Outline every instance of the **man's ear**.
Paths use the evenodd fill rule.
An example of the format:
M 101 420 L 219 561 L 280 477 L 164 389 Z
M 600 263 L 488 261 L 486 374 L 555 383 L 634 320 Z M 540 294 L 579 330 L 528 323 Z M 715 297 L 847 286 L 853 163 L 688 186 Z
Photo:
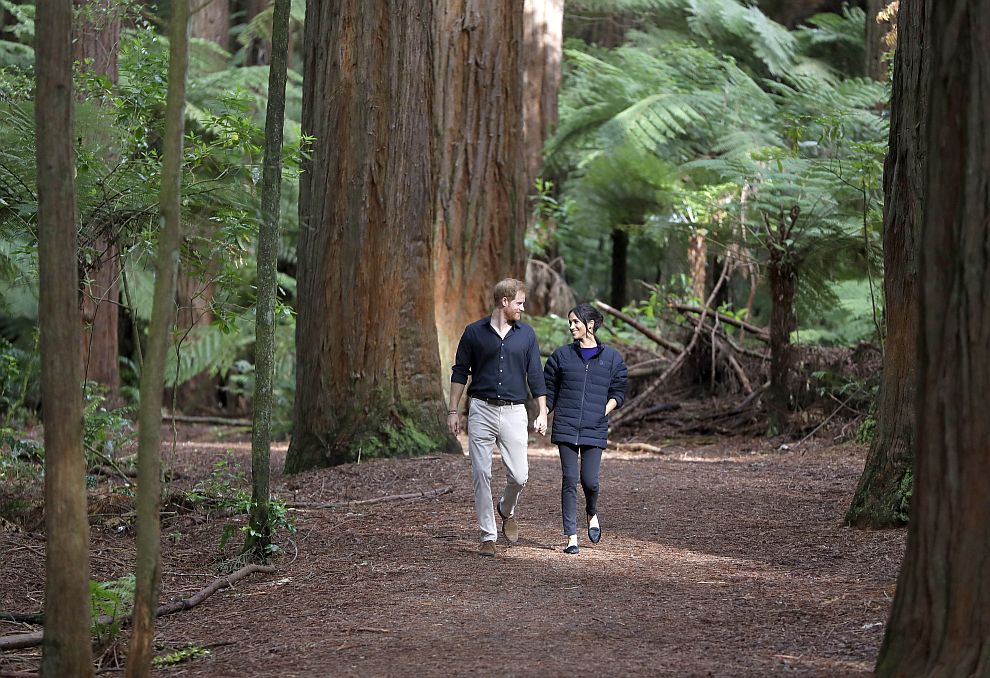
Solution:
M 503 296 L 500 303 L 501 307 L 505 308 L 509 306 L 510 302 L 510 301 L 507 296 Z

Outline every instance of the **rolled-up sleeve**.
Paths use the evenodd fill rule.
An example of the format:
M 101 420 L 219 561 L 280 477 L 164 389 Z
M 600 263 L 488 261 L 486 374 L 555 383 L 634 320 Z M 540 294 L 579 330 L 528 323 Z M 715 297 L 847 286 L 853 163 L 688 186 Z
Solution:
M 465 330 L 461 337 L 456 351 L 454 364 L 452 368 L 451 382 L 454 383 L 466 384 L 471 373 L 472 355 L 473 350 L 472 339 L 469 335 L 470 330 Z
M 528 362 L 527 371 L 527 379 L 530 391 L 533 397 L 545 396 L 547 391 L 543 367 L 541 363 L 539 348 L 535 333 L 530 330 L 532 333 L 529 345 L 527 358 Z
M 608 393 L 608 399 L 616 399 L 617 407 L 621 407 L 624 401 L 628 380 L 628 375 L 627 368 L 621 357 L 617 355 L 614 363 L 613 370 Z

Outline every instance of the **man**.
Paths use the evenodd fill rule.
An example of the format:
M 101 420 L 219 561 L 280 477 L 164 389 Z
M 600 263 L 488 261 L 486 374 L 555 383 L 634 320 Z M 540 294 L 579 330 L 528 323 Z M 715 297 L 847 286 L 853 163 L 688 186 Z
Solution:
M 473 378 L 469 389 L 468 436 L 476 512 L 481 534 L 480 555 L 494 556 L 497 536 L 491 484 L 492 448 L 498 445 L 506 472 L 506 485 L 496 507 L 502 520 L 502 533 L 511 544 L 519 540 L 515 512 L 519 496 L 528 479 L 527 445 L 528 441 L 526 401 L 527 388 L 538 401 L 540 411 L 533 428 L 545 436 L 547 421 L 546 389 L 536 336 L 532 327 L 520 322 L 526 298 L 526 285 L 517 279 L 504 279 L 493 288 L 494 309 L 491 315 L 468 325 L 461 336 L 452 370 L 448 419 L 448 426 L 452 434 L 459 434 L 458 405 L 469 376 Z

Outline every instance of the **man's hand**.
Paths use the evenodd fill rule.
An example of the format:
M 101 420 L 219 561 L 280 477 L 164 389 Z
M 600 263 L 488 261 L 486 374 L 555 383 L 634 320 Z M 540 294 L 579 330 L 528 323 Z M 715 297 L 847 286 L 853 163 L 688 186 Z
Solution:
M 547 428 L 547 415 L 545 412 L 541 412 L 537 417 L 534 423 L 534 430 L 538 433 L 545 436 Z
M 460 418 L 458 413 L 454 412 L 448 412 L 448 416 L 447 421 L 448 428 L 452 435 L 457 436 L 460 432 Z

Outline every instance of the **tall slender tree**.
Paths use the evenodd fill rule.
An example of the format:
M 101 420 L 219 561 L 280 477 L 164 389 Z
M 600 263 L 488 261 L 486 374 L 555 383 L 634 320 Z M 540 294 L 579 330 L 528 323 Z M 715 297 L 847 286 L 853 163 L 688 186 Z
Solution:
M 986 303 L 990 281 L 990 134 L 990 108 L 986 105 L 990 86 L 990 42 L 990 0 L 942 0 L 931 3 L 930 18 L 922 30 L 931 36 L 930 69 L 914 95 L 927 99 L 927 147 L 931 149 L 923 177 L 924 203 L 921 233 L 918 401 L 914 493 L 906 553 L 876 672 L 878 676 L 984 676 L 990 674 L 990 586 L 990 499 L 985 480 L 990 457 L 990 420 L 984 414 L 990 391 L 990 306 Z M 921 22 L 923 16 L 910 0 L 903 0 L 899 10 Z M 902 37 L 897 52 L 918 47 Z
M 40 0 L 37 4 L 36 55 L 36 107 L 39 265 L 40 269 L 40 339 L 45 461 L 46 578 L 42 674 L 46 676 L 91 676 L 93 672 L 90 646 L 88 529 L 84 457 L 82 447 L 83 424 L 78 306 L 78 284 L 74 178 L 71 26 L 72 22 L 72 0 Z
M 244 550 L 252 550 L 257 558 L 265 560 L 272 537 L 272 528 L 269 517 L 271 420 L 275 363 L 275 315 L 277 284 L 277 253 L 280 230 L 279 226 L 282 171 L 281 161 L 286 89 L 290 0 L 275 0 L 273 19 L 272 47 L 265 131 L 265 142 L 261 192 L 262 220 L 258 239 L 255 362 L 255 383 L 252 443 L 252 507 L 249 536 Z
M 150 675 L 154 624 L 160 586 L 161 412 L 166 354 L 174 321 L 174 303 L 181 236 L 181 176 L 183 149 L 186 80 L 188 68 L 188 36 L 189 0 L 172 0 L 169 33 L 170 46 L 164 135 L 162 144 L 163 160 L 159 207 L 161 230 L 158 237 L 153 305 L 140 383 L 138 455 L 137 534 L 137 563 L 132 635 L 128 653 L 127 676 L 133 678 Z
M 862 475 L 846 518 L 849 523 L 861 527 L 882 527 L 902 524 L 907 518 L 912 483 L 911 470 L 915 444 L 917 353 L 919 246 L 926 166 L 929 161 L 927 135 L 929 101 L 918 93 L 929 77 L 933 32 L 928 28 L 933 0 L 910 0 L 901 4 L 897 20 L 898 46 L 895 52 L 892 107 L 889 146 L 884 171 L 884 215 L 883 236 L 886 333 L 876 430 Z
M 287 472 L 355 460 L 359 455 L 408 454 L 443 448 L 451 443 L 445 428 L 433 303 L 432 252 L 437 173 L 434 159 L 433 0 L 343 0 L 337 3 L 309 3 L 305 22 L 303 132 L 316 138 L 316 145 L 304 168 L 300 189 L 300 232 L 298 254 L 297 379 L 293 438 L 286 459 Z
M 491 312 L 490 289 L 495 282 L 507 276 L 522 278 L 525 274 L 526 195 L 529 188 L 522 130 L 522 89 L 523 0 L 492 3 L 487 0 L 451 0 L 439 3 L 436 18 L 434 80 L 437 86 L 436 127 L 442 135 L 438 149 L 436 222 L 435 309 L 443 371 L 448 376 L 458 338 L 467 324 Z
M 192 36 L 214 42 L 225 49 L 229 49 L 230 39 L 230 0 L 195 0 L 190 18 L 190 31 Z

